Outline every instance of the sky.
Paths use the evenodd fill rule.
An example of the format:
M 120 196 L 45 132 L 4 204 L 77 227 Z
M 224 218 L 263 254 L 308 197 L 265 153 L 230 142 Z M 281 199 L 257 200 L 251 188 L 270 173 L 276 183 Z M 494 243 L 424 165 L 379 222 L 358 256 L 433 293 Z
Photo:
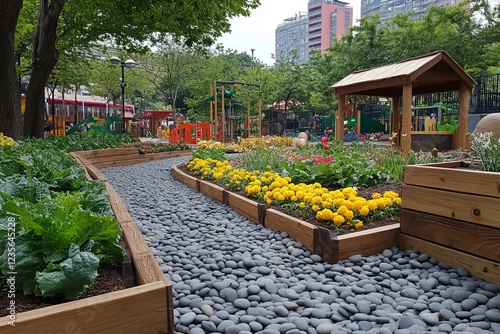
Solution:
M 223 44 L 225 48 L 247 53 L 251 56 L 251 49 L 254 49 L 254 57 L 260 61 L 267 65 L 273 65 L 275 60 L 270 57 L 275 53 L 275 31 L 278 25 L 284 22 L 287 18 L 294 17 L 296 13 L 303 12 L 307 13 L 308 4 L 309 0 L 261 0 L 261 5 L 256 9 L 252 11 L 250 17 L 238 17 L 230 20 L 231 26 L 231 33 L 224 34 L 217 42 Z M 354 11 L 354 24 L 360 18 L 360 0 L 342 0 L 345 2 L 350 3 Z

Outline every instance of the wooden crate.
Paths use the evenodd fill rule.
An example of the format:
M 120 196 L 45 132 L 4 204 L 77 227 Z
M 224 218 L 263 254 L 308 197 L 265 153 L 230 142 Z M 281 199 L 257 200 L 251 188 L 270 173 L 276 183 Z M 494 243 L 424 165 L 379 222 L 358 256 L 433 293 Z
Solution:
M 472 275 L 494 283 L 500 283 L 500 220 L 498 216 L 500 212 L 500 173 L 485 172 L 466 169 L 462 162 L 449 162 L 451 163 L 405 166 L 402 194 L 402 204 L 400 246 L 405 249 L 414 248 L 427 253 L 439 260 L 455 267 L 465 267 Z
M 87 152 L 83 156 L 78 153 L 72 153 L 73 157 L 86 169 L 89 179 L 105 182 L 109 196 L 111 206 L 123 232 L 123 238 L 130 253 L 136 274 L 137 286 L 101 295 L 16 314 L 15 326 L 8 325 L 9 317 L 0 317 L 0 333 L 18 334 L 43 332 L 48 333 L 128 333 L 132 334 L 139 333 L 153 334 L 164 333 L 174 333 L 173 294 L 172 286 L 162 271 L 138 228 L 133 221 L 125 205 L 112 186 L 106 182 L 106 178 L 90 161 L 87 157 L 96 155 L 102 157 L 105 151 L 111 155 L 116 156 L 113 150 L 100 150 L 99 153 Z

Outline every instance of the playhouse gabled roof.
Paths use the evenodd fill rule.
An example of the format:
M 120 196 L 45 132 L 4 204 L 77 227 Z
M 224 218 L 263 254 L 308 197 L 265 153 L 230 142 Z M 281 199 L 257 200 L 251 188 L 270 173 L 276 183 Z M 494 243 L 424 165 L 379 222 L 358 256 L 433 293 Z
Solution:
M 412 84 L 412 95 L 417 95 L 430 93 L 460 90 L 461 83 L 465 83 L 471 90 L 475 84 L 474 79 L 467 74 L 461 66 L 457 63 L 444 51 L 439 51 L 388 65 L 376 68 L 358 71 L 352 73 L 335 84 L 331 87 L 337 95 L 360 95 L 390 97 L 398 96 L 402 96 L 403 85 L 410 83 Z

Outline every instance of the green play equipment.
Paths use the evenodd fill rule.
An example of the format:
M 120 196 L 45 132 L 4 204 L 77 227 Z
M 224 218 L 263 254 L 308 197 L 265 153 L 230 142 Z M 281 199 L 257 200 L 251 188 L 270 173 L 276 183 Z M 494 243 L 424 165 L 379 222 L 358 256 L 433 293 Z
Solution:
M 84 120 L 78 123 L 66 131 L 66 135 L 70 135 L 75 133 L 86 132 L 107 133 L 116 134 L 120 134 L 122 129 L 121 122 L 122 124 L 122 119 L 118 117 L 114 116 L 102 118 L 98 117 L 91 117 Z

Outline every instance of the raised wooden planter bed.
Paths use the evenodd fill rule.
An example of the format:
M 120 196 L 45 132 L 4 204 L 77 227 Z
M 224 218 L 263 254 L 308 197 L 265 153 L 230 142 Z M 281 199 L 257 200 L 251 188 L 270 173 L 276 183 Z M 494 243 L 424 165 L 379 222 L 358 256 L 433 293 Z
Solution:
M 320 227 L 288 215 L 277 210 L 269 208 L 265 205 L 238 194 L 227 191 L 221 187 L 210 182 L 200 180 L 183 172 L 177 165 L 172 170 L 172 175 L 178 180 L 189 185 L 193 188 L 203 192 L 215 200 L 227 205 L 250 220 L 276 230 L 286 232 L 297 241 L 302 243 L 308 250 L 323 257 L 325 261 L 335 263 L 356 254 L 361 254 L 367 256 L 379 253 L 385 249 L 398 245 L 399 223 L 388 226 L 361 231 L 339 236 L 332 230 Z
M 146 162 L 157 160 L 166 159 L 182 156 L 187 156 L 192 154 L 192 151 L 174 151 L 155 153 L 150 153 L 140 154 L 137 148 L 115 148 L 111 149 L 106 149 L 87 151 L 79 151 L 74 153 L 77 155 L 88 160 L 93 166 L 99 169 L 101 168 L 110 167 L 122 166 Z
M 454 267 L 462 267 L 468 270 L 470 274 L 490 282 L 500 284 L 500 173 L 485 172 L 465 169 L 462 162 L 451 162 L 451 163 L 405 166 L 402 194 L 402 204 L 400 246 L 405 249 L 414 248 L 429 254 L 437 259 Z
M 173 298 L 172 287 L 159 266 L 121 199 L 110 184 L 106 183 L 106 187 L 110 197 L 110 202 L 115 215 L 123 231 L 123 238 L 129 251 L 135 270 L 137 286 L 101 295 L 25 312 L 16 313 L 15 326 L 8 325 L 9 317 L 0 317 L 0 333 L 13 334 L 38 333 L 100 333 L 105 334 L 114 333 L 119 334 L 128 333 L 132 334 L 141 333 L 174 333 Z M 72 154 L 79 163 L 85 167 L 88 177 L 96 181 L 106 182 L 106 177 L 90 162 L 94 157 L 101 158 L 105 157 L 104 151 L 115 157 L 116 167 L 122 163 L 145 162 L 134 157 L 127 159 L 123 149 L 118 149 L 119 154 L 112 150 L 102 150 L 85 152 L 84 156 L 79 153 Z M 149 156 L 147 161 L 157 160 Z M 183 152 L 172 152 L 173 156 Z

